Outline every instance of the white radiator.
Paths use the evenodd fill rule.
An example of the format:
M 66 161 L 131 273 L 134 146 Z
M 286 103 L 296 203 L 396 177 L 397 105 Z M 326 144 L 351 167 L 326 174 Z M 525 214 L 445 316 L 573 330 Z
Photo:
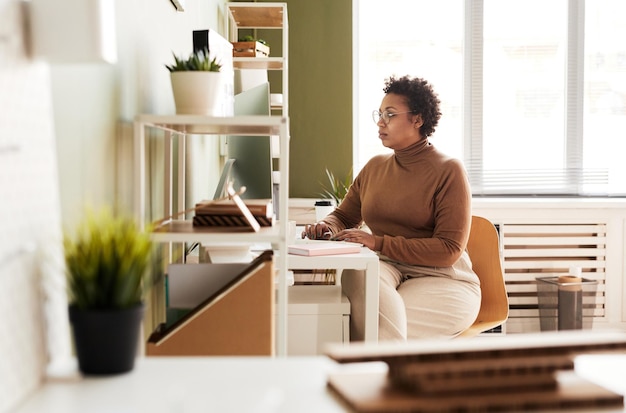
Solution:
M 567 274 L 572 266 L 582 268 L 582 277 L 590 281 L 584 289 L 583 302 L 583 318 L 592 317 L 591 324 L 597 318 L 603 318 L 605 314 L 606 258 L 606 223 L 544 224 L 497 224 L 501 238 L 501 248 L 506 286 L 509 298 L 510 312 L 507 332 L 518 332 L 539 331 L 540 306 L 542 303 L 538 298 L 539 277 L 556 277 Z
M 537 287 L 546 283 L 537 283 L 536 277 L 555 277 L 566 274 L 570 267 L 581 267 L 583 278 L 597 282 L 594 288 L 583 288 L 583 328 L 604 329 L 626 328 L 626 259 L 626 198 L 478 198 L 473 200 L 473 214 L 485 217 L 499 227 L 501 238 L 501 247 L 506 286 L 510 302 L 510 316 L 504 327 L 505 333 L 541 332 L 539 304 Z

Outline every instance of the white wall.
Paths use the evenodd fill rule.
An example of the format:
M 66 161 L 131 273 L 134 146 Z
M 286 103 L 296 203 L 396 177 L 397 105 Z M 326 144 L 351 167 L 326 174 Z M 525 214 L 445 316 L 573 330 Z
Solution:
M 44 61 L 34 61 L 28 54 L 26 26 L 20 0 L 0 0 L 0 229 L 0 312 L 5 319 L 0 325 L 0 413 L 10 411 L 34 390 L 43 379 L 47 362 L 69 355 L 70 350 L 61 244 L 62 227 L 71 228 L 81 218 L 84 205 L 128 203 L 132 196 L 132 143 L 132 125 L 128 125 L 138 113 L 174 113 L 174 107 L 168 73 L 163 64 L 171 62 L 171 52 L 186 54 L 192 51 L 192 29 L 209 29 L 221 32 L 223 0 L 185 0 L 186 12 L 176 12 L 169 0 L 115 0 L 118 64 L 50 65 Z M 62 11 L 62 0 L 46 0 L 57 3 Z
M 58 152 L 63 225 L 71 227 L 81 215 L 85 204 L 110 204 L 120 202 L 128 207 L 132 196 L 132 169 L 128 164 L 131 160 L 132 121 L 138 113 L 171 114 L 175 112 L 168 71 L 163 64 L 172 62 L 172 53 L 186 55 L 192 51 L 192 30 L 208 29 L 223 33 L 223 0 L 186 0 L 184 12 L 177 12 L 169 0 L 115 0 L 118 64 L 55 65 L 51 66 L 51 75 L 55 130 Z

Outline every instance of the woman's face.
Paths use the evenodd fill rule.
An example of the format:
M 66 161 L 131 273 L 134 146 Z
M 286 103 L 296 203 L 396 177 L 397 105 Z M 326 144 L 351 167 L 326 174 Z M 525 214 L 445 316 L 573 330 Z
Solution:
M 404 96 L 391 93 L 385 95 L 378 110 L 382 113 L 387 112 L 389 115 L 389 122 L 385 123 L 384 117 L 381 116 L 377 124 L 378 128 L 379 138 L 384 146 L 394 150 L 401 150 L 417 142 L 422 139 L 420 128 L 423 123 L 421 116 L 409 113 L 409 109 Z

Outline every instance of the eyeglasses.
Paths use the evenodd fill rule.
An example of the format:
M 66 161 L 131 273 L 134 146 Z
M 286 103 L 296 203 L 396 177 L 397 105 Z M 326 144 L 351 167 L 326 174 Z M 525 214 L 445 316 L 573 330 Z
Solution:
M 382 118 L 385 125 L 389 124 L 392 118 L 396 116 L 401 114 L 412 113 L 412 111 L 400 112 L 394 113 L 386 110 L 382 112 L 378 110 L 374 110 L 372 113 L 372 118 L 375 123 L 378 124 Z

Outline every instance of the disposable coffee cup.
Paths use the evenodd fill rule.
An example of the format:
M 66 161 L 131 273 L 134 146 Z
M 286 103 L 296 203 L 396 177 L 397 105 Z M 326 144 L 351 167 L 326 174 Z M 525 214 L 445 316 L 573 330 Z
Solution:
M 315 201 L 315 206 L 316 222 L 322 221 L 326 216 L 332 212 L 335 208 L 333 204 L 330 200 Z

